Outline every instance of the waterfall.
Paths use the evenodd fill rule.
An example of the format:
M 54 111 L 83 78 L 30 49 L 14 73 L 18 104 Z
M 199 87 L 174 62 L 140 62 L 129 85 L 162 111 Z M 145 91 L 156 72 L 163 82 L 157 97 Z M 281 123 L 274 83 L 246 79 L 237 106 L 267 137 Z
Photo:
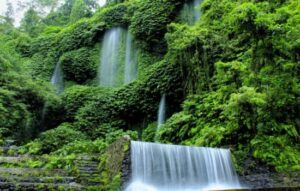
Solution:
M 194 7 L 193 8 L 194 22 L 196 22 L 201 16 L 200 6 L 203 0 L 194 0 L 193 3 Z
M 161 98 L 158 111 L 158 117 L 157 117 L 158 119 L 157 124 L 158 122 L 158 127 L 159 127 L 165 122 L 166 114 L 166 98 L 165 93 Z
M 162 124 L 164 124 L 164 123 L 166 119 L 166 98 L 165 93 L 161 98 L 159 105 L 159 107 L 157 117 L 157 127 L 155 135 L 155 138 L 154 138 L 157 143 L 158 137 L 158 131 L 159 131 Z
M 122 35 L 123 29 L 119 27 L 116 27 L 105 32 L 101 53 L 101 65 L 98 72 L 98 76 L 100 73 L 100 77 L 98 77 L 99 83 L 102 86 L 109 87 L 113 87 L 117 85 L 118 69 L 119 69 L 118 64 L 119 66 L 119 52 L 120 46 L 122 39 Z
M 111 87 L 115 87 L 122 84 L 126 84 L 136 79 L 137 75 L 137 69 L 138 51 L 135 45 L 131 34 L 127 31 L 120 27 L 116 27 L 107 31 L 104 35 L 102 44 L 101 53 L 100 66 L 98 70 L 98 83 L 100 86 Z
M 63 72 L 61 64 L 61 62 L 57 62 L 57 63 L 54 70 L 53 74 L 51 78 L 51 85 L 52 83 L 55 87 L 57 94 L 59 94 L 63 92 L 64 90 L 64 81 Z
M 231 157 L 229 149 L 218 149 L 202 147 L 194 147 L 171 145 L 131 141 L 131 148 L 132 180 L 129 185 L 125 190 L 128 191 L 190 191 L 211 190 L 237 188 L 241 188 L 238 177 L 232 164 Z
M 180 15 L 181 21 L 182 21 L 189 24 L 194 24 L 201 16 L 200 6 L 203 0 L 193 0 L 186 3 L 185 3 Z
M 137 75 L 137 56 L 138 52 L 134 46 L 133 40 L 132 36 L 128 30 L 127 32 L 126 41 L 125 60 L 125 64 L 124 79 L 124 83 L 126 84 L 136 79 Z

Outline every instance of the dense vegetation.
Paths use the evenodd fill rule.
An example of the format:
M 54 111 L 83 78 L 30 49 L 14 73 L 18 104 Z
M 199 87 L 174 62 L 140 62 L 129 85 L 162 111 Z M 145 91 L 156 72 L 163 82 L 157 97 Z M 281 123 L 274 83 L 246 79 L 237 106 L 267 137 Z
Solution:
M 300 99 L 299 73 L 300 61 L 300 4 L 298 0 L 281 1 L 283 0 L 266 1 L 204 0 L 201 6 L 202 18 L 193 25 L 178 22 L 181 9 L 186 0 L 127 0 L 123 2 L 110 1 L 106 6 L 98 8 L 93 0 L 66 0 L 62 6 L 53 10 L 46 16 L 42 17 L 34 6 L 27 10 L 19 28 L 15 28 L 9 15 L 0 18 L 0 140 L 15 139 L 22 145 L 20 152 L 34 155 L 49 154 L 48 164 L 57 164 L 52 160 L 64 164 L 68 164 L 58 159 L 84 153 L 102 153 L 107 146 L 125 134 L 129 134 L 136 139 L 138 134 L 144 141 L 154 141 L 156 128 L 156 115 L 161 94 L 165 94 L 167 98 L 167 114 L 169 118 L 161 128 L 156 137 L 161 142 L 179 144 L 231 148 L 240 174 L 246 173 L 243 168 L 245 157 L 252 157 L 270 167 L 276 172 L 300 171 Z M 101 42 L 101 38 L 107 30 L 117 26 L 128 28 L 136 40 L 139 48 L 138 78 L 129 84 L 114 88 L 100 87 L 96 84 Z M 50 81 L 53 70 L 59 61 L 62 65 L 66 89 L 58 96 Z

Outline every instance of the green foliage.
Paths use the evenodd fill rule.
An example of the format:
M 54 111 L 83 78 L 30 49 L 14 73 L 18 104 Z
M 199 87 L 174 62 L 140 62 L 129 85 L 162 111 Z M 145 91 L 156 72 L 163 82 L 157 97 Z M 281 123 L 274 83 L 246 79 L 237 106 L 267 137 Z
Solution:
M 65 53 L 64 53 L 60 59 L 60 61 L 62 64 L 64 74 L 64 78 L 69 81 L 74 81 L 80 84 L 81 84 L 96 77 L 97 70 L 97 66 L 93 59 L 92 58 L 92 50 L 90 50 L 86 48 L 82 48 L 77 50 L 76 50 Z
M 175 17 L 179 7 L 182 3 L 181 1 L 165 0 L 164 1 L 158 0 L 147 0 L 145 1 L 141 1 L 131 20 L 130 30 L 137 39 L 143 41 L 141 42 L 146 42 L 149 47 L 153 46 L 157 46 L 157 44 L 161 44 L 165 33 L 166 33 L 166 27 Z
M 263 136 L 257 137 L 251 141 L 251 145 L 254 151 L 253 155 L 255 156 L 253 157 L 259 158 L 265 161 L 270 165 L 275 166 L 277 171 L 299 171 L 300 167 L 300 158 L 299 145 L 294 146 L 294 144 L 288 136 L 280 135 L 282 136 Z M 296 131 L 296 135 L 299 139 L 299 136 L 297 132 Z
M 129 129 L 134 125 L 140 126 L 144 122 L 155 120 L 160 98 L 164 92 L 168 98 L 170 105 L 169 110 L 171 114 L 175 110 L 178 110 L 178 104 L 182 101 L 182 90 L 181 75 L 177 72 L 178 66 L 173 64 L 169 64 L 165 60 L 156 64 L 152 69 L 148 71 L 148 75 L 142 80 L 133 82 L 123 87 L 117 89 L 112 92 L 110 96 L 100 96 L 87 104 L 78 111 L 75 124 L 79 130 L 89 133 L 92 136 L 101 137 L 112 130 L 121 128 L 125 129 Z
M 103 10 L 101 13 L 103 20 L 109 27 L 127 25 L 129 22 L 129 20 L 126 14 L 127 14 L 129 5 L 124 3 L 120 4 L 119 4 L 112 6 L 110 6 L 104 9 Z
M 16 101 L 14 92 L 0 88 L 0 122 L 1 120 L 0 125 L 1 129 L 9 129 L 9 134 L 10 134 L 15 131 L 20 131 L 20 128 L 25 129 L 27 122 L 27 120 L 31 120 L 29 118 L 29 113 L 27 109 L 26 110 L 26 105 L 22 103 Z
M 65 112 L 66 111 L 65 117 L 67 121 L 73 121 L 78 110 L 82 107 L 87 103 L 95 99 L 100 99 L 97 97 L 103 97 L 104 100 L 108 95 L 109 97 L 110 90 L 101 88 L 84 86 L 72 86 L 64 91 L 62 95 L 62 98 L 64 101 Z
M 149 124 L 146 129 L 143 130 L 142 135 L 142 140 L 148 142 L 154 142 L 155 140 L 156 132 L 157 128 L 157 124 L 158 123 L 154 122 L 150 124 Z
M 297 27 L 295 23 L 300 14 L 293 11 L 299 7 L 294 0 L 287 3 L 262 1 L 255 2 L 215 1 L 203 1 L 202 7 L 203 15 L 199 23 L 194 26 L 175 24 L 169 25 L 169 31 L 166 35 L 169 47 L 168 57 L 181 65 L 185 83 L 186 91 L 195 94 L 187 98 L 183 105 L 183 111 L 175 114 L 162 127 L 158 137 L 163 142 L 211 146 L 231 145 L 235 150 L 236 157 L 245 158 L 249 152 L 259 159 L 276 168 L 277 171 L 296 171 L 299 167 L 299 118 L 296 114 L 299 110 L 297 98 L 299 94 L 298 66 L 298 54 L 291 48 L 300 36 L 293 32 Z M 240 165 L 244 162 L 237 160 Z M 294 21 L 293 27 L 289 24 Z
M 33 141 L 26 144 L 26 145 L 21 147 L 20 149 L 19 147 L 19 153 L 21 154 L 25 154 L 27 153 L 33 155 L 41 154 L 42 146 L 41 142 L 37 141 Z
M 98 154 L 103 152 L 107 146 L 107 144 L 105 141 L 98 139 L 94 141 L 88 140 L 83 140 L 70 142 L 70 143 L 65 145 L 61 148 L 50 154 L 56 155 L 61 157 L 70 155 L 75 154 L 93 154 L 98 153 Z
M 12 136 L 22 142 L 26 141 L 41 131 L 55 126 L 60 122 L 61 118 L 62 117 L 58 117 L 61 110 L 60 100 L 56 97 L 47 83 L 40 81 L 33 81 L 26 76 L 13 72 L 9 72 L 3 74 L 0 78 L 1 90 L 0 99 L 1 112 L 4 112 L 0 115 L 4 117 L 2 121 L 1 127 L 9 130 L 8 135 Z M 46 107 L 45 103 L 47 102 L 47 108 L 49 115 L 45 112 Z
M 64 52 L 77 49 L 81 47 L 88 46 L 92 46 L 97 40 L 98 42 L 99 33 L 103 32 L 105 25 L 105 23 L 101 22 L 96 22 L 95 24 L 95 18 L 91 18 L 93 19 L 81 19 L 80 21 L 73 24 L 67 27 L 58 34 L 56 38 L 57 45 L 55 46 L 60 50 L 58 51 Z
M 25 14 L 24 17 L 21 22 L 21 29 L 28 33 L 29 35 L 33 37 L 38 35 L 38 33 L 40 33 L 42 29 L 41 22 L 41 18 L 36 10 L 32 7 L 28 9 Z
M 84 0 L 74 0 L 74 2 L 71 10 L 70 17 L 70 22 L 73 23 L 80 19 L 84 17 L 90 16 L 91 15 L 91 11 L 88 7 L 88 6 L 85 2 Z
M 49 168 L 63 167 L 72 168 L 75 157 L 80 153 L 102 153 L 115 140 L 128 134 L 137 139 L 137 133 L 133 129 L 138 130 L 147 127 L 142 134 L 142 138 L 147 141 L 154 141 L 156 129 L 156 115 L 161 95 L 166 94 L 169 120 L 161 127 L 157 137 L 162 142 L 215 147 L 228 146 L 232 147 L 239 170 L 243 173 L 242 164 L 249 154 L 273 167 L 278 171 L 299 171 L 299 134 L 300 128 L 299 105 L 300 18 L 300 6 L 297 0 L 283 1 L 262 1 L 206 0 L 201 4 L 202 18 L 193 26 L 172 22 L 180 11 L 181 5 L 186 1 L 164 0 L 147 0 L 109 1 L 108 5 L 97 10 L 93 16 L 91 11 L 95 8 L 94 0 L 67 0 L 62 6 L 55 9 L 45 18 L 41 18 L 34 8 L 29 9 L 24 18 L 20 29 L 29 34 L 24 34 L 13 28 L 6 18 L 0 18 L 0 135 L 1 140 L 9 136 L 31 138 L 37 136 L 41 131 L 52 129 L 41 134 L 38 138 L 21 148 L 20 153 L 40 154 L 52 152 L 42 164 L 31 160 L 32 166 L 41 166 L 47 163 Z M 96 76 L 99 51 L 99 41 L 106 30 L 118 26 L 129 29 L 139 43 L 139 78 L 133 82 L 124 86 L 112 89 L 108 89 L 86 86 L 92 84 Z M 100 177 L 103 183 L 101 190 L 117 189 L 120 183 L 120 172 L 115 165 L 110 166 L 110 162 L 114 157 L 118 160 L 123 157 L 112 151 L 101 156 L 99 166 L 102 171 Z M 65 78 L 70 86 L 58 99 L 48 82 L 55 66 L 58 61 L 62 62 Z M 42 0 L 47 6 L 55 2 Z M 185 98 L 181 112 L 179 107 Z M 59 125 L 62 121 L 71 122 Z M 74 82 L 85 86 L 73 85 Z
M 44 161 L 38 165 L 43 166 L 47 169 L 64 169 L 72 171 L 74 166 L 74 160 L 76 159 L 76 155 L 73 154 L 62 157 L 59 157 L 55 155 L 46 155 L 45 157 L 45 161 Z
M 125 155 L 127 152 L 126 147 L 127 149 L 129 144 L 129 140 L 126 138 L 124 137 L 119 139 L 113 143 L 107 148 L 105 153 L 99 158 L 100 163 L 99 164 L 99 168 L 101 172 L 100 176 L 101 178 L 101 186 L 97 190 L 105 191 L 107 190 L 111 190 L 111 191 L 120 189 L 121 185 L 121 180 L 122 162 L 124 159 Z
M 76 141 L 86 140 L 87 138 L 84 134 L 78 131 L 74 130 L 73 130 L 71 125 L 67 123 L 64 123 L 58 127 L 44 132 L 35 140 L 33 142 L 29 143 L 23 147 L 22 152 L 26 153 L 28 152 L 32 154 L 38 154 L 49 153 L 57 150 L 67 144 Z
M 42 151 L 43 153 L 47 153 L 53 151 L 54 151 L 66 144 L 77 140 L 84 140 L 87 138 L 82 133 L 74 130 L 72 128 L 69 124 L 63 124 L 58 127 L 54 129 L 50 130 L 47 131 L 41 134 L 39 138 L 39 141 L 41 141 L 42 147 Z

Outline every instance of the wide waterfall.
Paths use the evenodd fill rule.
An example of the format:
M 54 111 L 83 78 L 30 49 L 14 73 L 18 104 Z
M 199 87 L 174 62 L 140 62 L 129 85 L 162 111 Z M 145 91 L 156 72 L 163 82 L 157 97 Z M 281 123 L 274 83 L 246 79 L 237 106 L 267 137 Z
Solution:
M 134 44 L 132 36 L 128 30 L 127 32 L 126 41 L 125 60 L 125 64 L 124 79 L 124 83 L 126 84 L 136 79 L 137 75 L 137 62 L 138 52 L 135 47 Z
M 51 78 L 51 83 L 55 86 L 56 90 L 57 93 L 59 94 L 63 92 L 64 90 L 64 81 L 63 72 L 61 64 L 61 62 L 57 62 L 57 63 L 54 70 L 53 74 Z
M 186 23 L 190 24 L 194 24 L 201 16 L 200 6 L 203 0 L 193 0 L 186 3 L 185 3 L 180 15 L 181 20 Z
M 100 86 L 112 87 L 116 86 L 117 82 L 118 72 L 119 66 L 118 68 L 119 60 L 119 51 L 122 39 L 123 28 L 118 27 L 110 30 L 105 33 L 102 46 L 101 55 L 101 66 L 100 66 L 98 74 L 100 74 L 100 77 L 98 77 L 99 81 Z
M 193 147 L 161 144 L 131 141 L 131 148 L 132 180 L 126 190 L 127 191 L 191 191 L 212 190 L 236 188 L 241 188 L 239 181 L 231 160 L 230 149 L 218 149 L 202 147 Z

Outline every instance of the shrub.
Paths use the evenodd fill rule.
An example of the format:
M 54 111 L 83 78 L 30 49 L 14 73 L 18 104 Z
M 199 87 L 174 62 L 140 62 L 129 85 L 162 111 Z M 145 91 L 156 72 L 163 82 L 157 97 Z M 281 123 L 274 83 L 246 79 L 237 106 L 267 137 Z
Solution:
M 60 59 L 60 61 L 62 64 L 62 66 L 64 74 L 64 78 L 69 81 L 73 81 L 79 84 L 81 84 L 87 81 L 95 78 L 97 73 L 97 63 L 92 59 L 93 51 L 90 49 L 86 48 L 83 48 L 76 50 L 65 53 L 64 53 Z
M 78 131 L 74 130 L 73 130 L 71 125 L 67 123 L 64 123 L 58 127 L 44 132 L 35 140 L 31 143 L 29 143 L 23 147 L 23 152 L 29 152 L 33 154 L 37 154 L 48 153 L 53 152 L 61 148 L 65 145 L 67 144 L 75 141 L 86 140 L 87 138 L 84 134 Z
M 153 46 L 157 46 L 157 45 L 162 43 L 164 35 L 167 29 L 167 25 L 174 19 L 178 11 L 178 7 L 182 4 L 183 1 L 166 0 L 163 1 L 159 0 L 148 0 L 144 1 L 141 1 L 131 20 L 130 30 L 137 39 L 147 43 L 149 47 Z
M 75 85 L 65 90 L 62 95 L 62 100 L 64 100 L 64 106 L 66 113 L 65 117 L 67 121 L 74 121 L 75 116 L 78 111 L 81 107 L 83 107 L 90 101 L 101 98 L 106 99 L 107 96 L 109 96 L 111 91 L 109 89 L 96 87 L 83 86 Z

